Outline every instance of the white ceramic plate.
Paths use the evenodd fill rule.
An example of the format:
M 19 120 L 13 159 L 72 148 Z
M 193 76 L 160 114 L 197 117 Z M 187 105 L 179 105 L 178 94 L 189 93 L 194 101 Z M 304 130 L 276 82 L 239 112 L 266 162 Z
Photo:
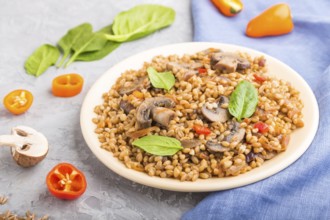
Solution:
M 317 102 L 311 89 L 299 74 L 285 64 L 270 56 L 254 50 L 243 47 L 228 44 L 210 43 L 195 42 L 170 45 L 149 50 L 130 57 L 123 61 L 112 67 L 95 82 L 86 96 L 82 106 L 80 122 L 83 135 L 89 147 L 96 157 L 108 167 L 119 175 L 138 183 L 157 188 L 176 191 L 193 192 L 197 192 L 223 190 L 242 186 L 253 183 L 266 178 L 282 170 L 287 167 L 299 158 L 307 149 L 311 143 L 317 131 L 319 119 L 319 112 Z M 155 55 L 165 55 L 176 54 L 180 55 L 187 54 L 191 54 L 211 47 L 216 48 L 220 48 L 225 51 L 237 51 L 246 52 L 253 56 L 257 56 L 264 55 L 267 61 L 268 68 L 270 74 L 283 79 L 292 83 L 293 86 L 301 92 L 300 96 L 305 106 L 303 110 L 305 126 L 297 130 L 291 135 L 291 139 L 287 150 L 274 158 L 264 163 L 262 166 L 244 174 L 235 177 L 217 178 L 213 178 L 204 180 L 200 179 L 195 182 L 181 182 L 175 179 L 155 177 L 151 177 L 144 173 L 129 169 L 109 152 L 101 148 L 97 136 L 94 132 L 95 126 L 92 122 L 92 118 L 96 116 L 93 110 L 95 106 L 103 103 L 101 95 L 109 90 L 121 73 L 128 69 L 140 69 L 145 61 L 150 61 Z

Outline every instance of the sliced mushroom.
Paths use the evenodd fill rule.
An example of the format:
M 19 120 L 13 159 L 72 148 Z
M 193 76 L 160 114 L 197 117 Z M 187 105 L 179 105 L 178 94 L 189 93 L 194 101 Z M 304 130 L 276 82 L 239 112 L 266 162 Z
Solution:
M 198 73 L 198 71 L 194 70 L 188 70 L 184 73 L 183 80 L 187 81 L 192 77 Z
M 180 141 L 182 146 L 182 147 L 187 148 L 193 148 L 198 146 L 201 145 L 201 141 L 198 139 L 185 139 L 187 140 L 182 140 Z
M 138 78 L 131 82 L 127 85 L 126 84 L 119 89 L 119 94 L 122 95 L 126 94 L 128 95 L 135 91 L 136 90 L 140 90 L 144 88 L 147 89 L 150 87 L 150 84 L 148 80 L 145 80 L 148 78 L 146 76 Z
M 228 148 L 223 146 L 219 143 L 215 141 L 208 141 L 207 140 L 206 145 L 207 150 L 211 152 L 212 153 L 218 153 L 218 152 L 222 153 L 231 150 Z
M 203 64 L 199 62 L 187 63 L 182 64 L 175 62 L 170 62 L 166 64 L 167 68 L 167 69 L 172 70 L 174 69 L 172 68 L 185 69 L 196 70 L 203 67 L 204 66 Z
M 208 55 L 214 53 L 220 52 L 221 50 L 217 48 L 209 48 L 200 52 L 201 53 L 205 55 Z
M 238 122 L 232 121 L 229 124 L 230 134 L 225 137 L 224 140 L 224 141 L 231 142 L 240 142 L 244 139 L 245 135 L 245 130 L 246 129 L 238 127 L 241 125 Z
M 226 72 L 227 73 L 235 72 L 237 70 L 243 70 L 249 68 L 250 68 L 250 63 L 247 59 L 243 58 L 242 58 L 237 54 L 229 52 L 219 52 L 221 53 L 216 53 L 211 56 L 211 65 L 212 69 Z
M 187 64 L 182 64 L 175 62 L 170 62 L 168 63 L 167 64 L 167 68 L 168 70 L 179 69 L 183 69 L 184 72 L 183 79 L 184 80 L 186 81 L 190 79 L 190 78 L 198 73 L 197 69 L 198 69 L 204 66 L 203 64 L 198 62 Z
M 121 100 L 119 104 L 119 107 L 123 110 L 125 114 L 129 114 L 130 111 L 134 109 L 134 106 L 130 103 L 127 101 Z
M 254 150 L 251 150 L 246 156 L 246 163 L 250 163 L 252 161 L 257 157 L 259 156 L 252 151 Z
M 29 127 L 25 126 L 19 126 L 12 128 L 12 135 L 4 135 L 0 136 L 0 146 L 7 146 L 11 147 L 11 153 L 13 157 L 17 164 L 23 167 L 30 167 L 35 165 L 41 161 L 45 158 L 48 152 L 48 141 L 44 135 Z
M 175 112 L 172 110 L 167 108 L 161 107 L 154 107 L 151 112 L 152 116 L 152 119 L 158 123 L 163 126 L 168 127 L 169 123 L 174 117 L 175 116 Z
M 137 111 L 137 128 L 140 129 L 147 128 L 151 126 L 152 121 L 151 116 L 156 118 L 158 117 L 154 115 L 156 114 L 151 114 L 152 109 L 156 107 L 159 107 L 172 108 L 175 106 L 175 102 L 171 99 L 166 97 L 154 97 L 152 98 L 148 98 L 143 102 L 141 104 L 138 108 Z
M 225 96 L 221 96 L 219 100 L 218 104 L 214 103 L 215 104 L 214 108 L 209 107 L 210 103 L 205 103 L 202 107 L 202 113 L 205 118 L 212 122 L 220 122 L 222 123 L 228 121 L 230 117 L 230 115 L 227 108 L 223 108 L 220 106 L 226 103 L 229 103 L 229 99 Z M 209 109 L 210 108 L 212 109 Z

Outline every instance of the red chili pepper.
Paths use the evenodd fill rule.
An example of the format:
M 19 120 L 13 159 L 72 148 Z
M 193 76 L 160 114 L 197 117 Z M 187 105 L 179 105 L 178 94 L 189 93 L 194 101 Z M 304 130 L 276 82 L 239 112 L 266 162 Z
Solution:
M 202 134 L 207 135 L 208 135 L 212 132 L 211 131 L 208 127 L 206 127 L 199 125 L 194 125 L 193 128 L 196 133 L 200 135 Z
M 258 75 L 256 74 L 253 75 L 255 79 L 254 81 L 257 81 L 255 82 L 262 84 L 265 80 L 266 82 L 266 78 Z
M 207 72 L 206 68 L 199 68 L 198 71 L 200 75 L 206 75 L 207 73 Z
M 262 122 L 258 122 L 254 124 L 254 128 L 256 128 L 259 130 L 257 131 L 263 134 L 268 132 L 269 130 L 269 129 L 268 125 Z
M 86 190 L 87 184 L 84 174 L 72 165 L 68 163 L 60 163 L 53 168 L 48 174 L 46 180 L 47 186 L 50 192 L 56 197 L 61 199 L 72 200 L 77 198 L 83 194 Z

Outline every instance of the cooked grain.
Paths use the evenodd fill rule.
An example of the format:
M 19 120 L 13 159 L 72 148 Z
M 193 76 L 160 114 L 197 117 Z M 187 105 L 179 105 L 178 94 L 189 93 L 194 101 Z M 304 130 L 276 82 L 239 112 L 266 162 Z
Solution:
M 287 82 L 267 75 L 264 57 L 251 58 L 248 54 L 240 53 L 241 56 L 247 58 L 251 64 L 251 68 L 246 70 L 242 73 L 236 72 L 218 75 L 210 66 L 210 55 L 204 52 L 180 57 L 176 55 L 154 57 L 150 63 L 146 62 L 140 70 L 129 70 L 123 73 L 109 91 L 103 94 L 104 103 L 94 108 L 96 115 L 93 121 L 102 148 L 110 151 L 129 168 L 145 172 L 151 176 L 158 176 L 164 178 L 173 178 L 183 181 L 195 181 L 199 178 L 204 179 L 212 177 L 223 177 L 241 174 L 262 165 L 265 159 L 270 159 L 286 149 L 290 135 L 294 130 L 304 126 L 302 111 L 303 104 L 299 97 L 299 92 Z M 166 96 L 171 98 L 177 103 L 174 108 L 175 116 L 170 122 L 168 128 L 156 129 L 149 133 L 177 138 L 180 140 L 199 139 L 201 142 L 199 146 L 190 148 L 186 147 L 172 156 L 156 156 L 145 152 L 139 148 L 132 146 L 133 141 L 127 134 L 136 131 L 136 109 L 147 97 Z M 227 123 L 218 122 L 208 123 L 201 115 L 201 107 L 206 103 L 214 103 L 221 95 L 230 96 L 237 85 L 241 80 L 247 80 L 255 86 L 259 94 L 259 100 L 256 111 L 252 116 L 240 122 L 240 127 L 246 129 L 245 140 L 242 144 L 234 140 L 230 142 L 225 139 L 231 133 Z M 183 78 L 186 71 L 182 68 L 173 68 L 172 71 L 176 78 L 175 86 L 169 91 L 154 88 L 141 90 L 142 96 L 135 97 L 134 93 L 121 96 L 118 91 L 122 86 L 127 86 L 137 78 L 147 75 L 146 70 L 150 65 L 161 72 L 168 71 L 166 65 L 170 62 L 176 62 L 180 64 L 188 63 L 192 65 L 197 62 L 202 63 L 207 70 L 204 76 L 196 74 L 188 79 Z M 222 153 L 210 153 L 205 146 L 208 140 L 218 140 L 223 147 L 228 147 L 229 151 Z M 195 125 L 206 126 L 212 130 L 210 135 L 197 135 L 192 128 Z M 120 108 L 118 103 L 122 100 L 130 102 L 136 108 L 125 114 Z M 268 125 L 268 134 L 261 134 L 258 129 L 253 127 L 255 123 L 260 121 Z M 254 81 L 254 74 L 262 76 L 266 79 L 262 84 Z M 248 164 L 246 156 L 251 152 L 255 155 Z M 223 104 L 222 108 L 228 108 L 228 104 Z

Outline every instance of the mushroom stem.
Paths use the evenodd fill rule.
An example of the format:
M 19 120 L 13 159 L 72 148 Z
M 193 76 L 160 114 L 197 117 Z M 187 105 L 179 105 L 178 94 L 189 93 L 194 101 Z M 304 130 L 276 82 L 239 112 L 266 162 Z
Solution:
M 20 142 L 18 138 L 13 136 L 14 135 L 1 135 L 0 138 L 0 147 L 11 147 L 15 148 L 18 147 L 22 148 L 23 146 L 24 145 L 18 142 Z
M 19 165 L 23 167 L 30 167 L 35 165 L 44 159 L 48 152 L 48 141 L 44 135 L 29 127 L 25 126 L 17 126 L 12 129 L 11 135 L 0 135 L 0 146 L 7 146 L 11 147 L 11 153 L 13 158 L 17 163 Z

